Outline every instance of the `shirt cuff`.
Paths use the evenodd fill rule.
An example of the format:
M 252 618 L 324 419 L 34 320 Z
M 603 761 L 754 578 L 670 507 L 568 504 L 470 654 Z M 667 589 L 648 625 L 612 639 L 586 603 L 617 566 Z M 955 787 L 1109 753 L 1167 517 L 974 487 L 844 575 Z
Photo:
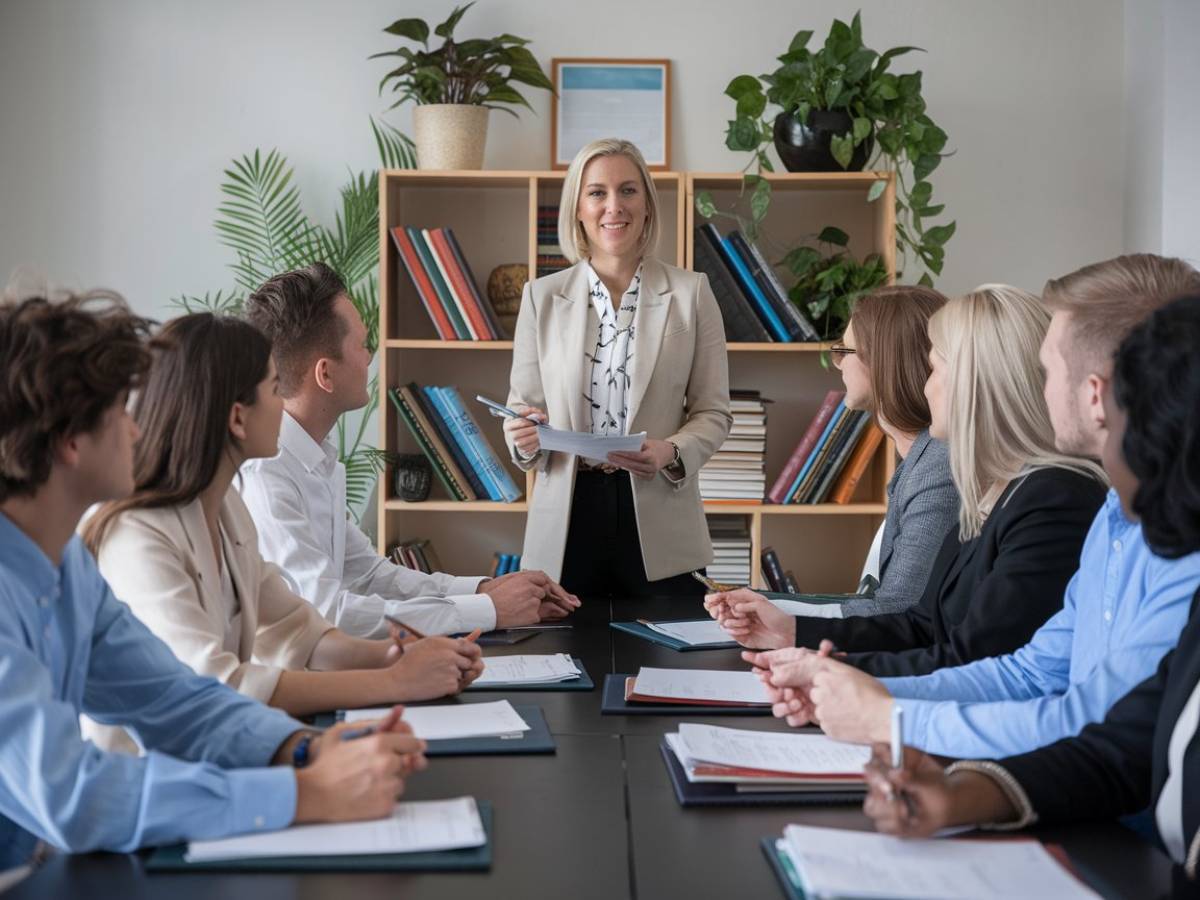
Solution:
M 228 770 L 226 774 L 230 787 L 230 834 L 250 833 L 277 830 L 288 826 L 295 820 L 297 801 L 297 784 L 295 772 L 290 766 L 271 766 L 262 768 Z
M 454 603 L 459 616 L 462 631 L 466 632 L 477 628 L 487 631 L 496 629 L 496 612 L 494 604 L 490 596 L 486 594 L 470 594 L 450 598 Z
M 312 730 L 311 727 L 293 718 L 280 710 L 264 706 L 261 710 L 262 715 L 255 719 L 252 729 L 245 729 L 239 742 L 239 753 L 244 746 L 246 761 L 253 765 L 270 766 L 275 755 L 286 740 L 297 731 Z
M 445 591 L 445 596 L 475 595 L 479 593 L 479 587 L 485 580 L 489 580 L 484 576 L 451 576 L 447 589 Z
M 965 760 L 953 763 L 944 770 L 947 777 L 961 771 L 970 771 L 987 776 L 996 783 L 1017 812 L 1017 818 L 1011 822 L 995 823 L 980 823 L 979 827 L 991 830 L 1004 831 L 1017 830 L 1036 823 L 1038 817 L 1024 789 L 1010 772 L 994 761 Z

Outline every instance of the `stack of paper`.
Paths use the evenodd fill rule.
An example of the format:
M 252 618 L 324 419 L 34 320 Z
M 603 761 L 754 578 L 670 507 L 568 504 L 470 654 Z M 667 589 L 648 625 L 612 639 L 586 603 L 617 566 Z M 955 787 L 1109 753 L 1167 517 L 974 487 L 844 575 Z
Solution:
M 1068 900 L 1099 897 L 1071 874 L 1036 840 L 1022 839 L 995 841 L 902 839 L 875 833 L 789 824 L 775 850 L 790 863 L 794 891 L 810 898 L 895 898 L 901 900 L 958 900 L 965 897 L 987 900 L 1017 897 Z
M 715 782 L 735 783 L 741 789 L 833 791 L 844 790 L 861 794 L 865 789 L 863 768 L 871 756 L 869 747 L 835 741 L 823 735 L 775 733 L 683 723 L 678 733 L 665 735 L 667 744 L 679 760 L 689 781 L 694 783 Z
M 707 501 L 730 503 L 762 503 L 765 487 L 765 471 L 766 415 L 764 402 L 757 390 L 730 390 L 733 423 L 728 438 L 701 468 L 698 477 L 702 498 Z
M 473 797 L 461 797 L 449 800 L 398 803 L 390 817 L 373 821 L 295 826 L 273 832 L 253 834 L 215 840 L 191 841 L 185 856 L 187 863 L 254 858 L 415 853 L 477 847 L 485 845 L 488 840 Z
M 570 655 L 561 653 L 540 655 L 511 655 L 488 657 L 484 659 L 485 668 L 481 676 L 472 683 L 476 686 L 502 684 L 526 685 L 555 683 L 579 678 L 582 674 Z
M 736 643 L 733 637 L 713 619 L 664 622 L 651 622 L 642 620 L 642 624 L 651 630 L 690 646 L 727 645 L 731 642 Z
M 486 703 L 470 703 L 436 706 L 405 707 L 402 719 L 411 726 L 416 737 L 426 740 L 445 740 L 508 735 L 529 731 L 530 727 L 515 710 L 507 700 Z M 383 718 L 390 709 L 358 709 L 344 712 L 343 720 L 349 722 Z
M 666 669 L 643 667 L 635 677 L 628 679 L 625 699 L 632 702 L 726 706 L 769 706 L 771 701 L 764 685 L 753 672 L 725 671 L 694 669 Z

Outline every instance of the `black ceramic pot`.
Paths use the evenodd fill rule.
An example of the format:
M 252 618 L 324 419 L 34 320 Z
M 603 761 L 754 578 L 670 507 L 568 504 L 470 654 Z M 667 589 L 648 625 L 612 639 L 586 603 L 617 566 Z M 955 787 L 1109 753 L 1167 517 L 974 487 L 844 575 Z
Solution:
M 432 482 L 432 469 L 428 460 L 423 454 L 399 454 L 394 462 L 394 485 L 396 496 L 401 500 L 409 502 L 418 502 L 426 500 L 430 493 Z
M 801 121 L 792 113 L 781 113 L 774 122 L 774 143 L 779 156 L 787 170 L 792 172 L 861 171 L 869 158 L 873 147 L 873 138 L 869 137 L 855 150 L 847 170 L 843 170 L 831 153 L 830 144 L 832 136 L 848 134 L 852 131 L 852 116 L 843 110 L 811 110 L 806 121 Z

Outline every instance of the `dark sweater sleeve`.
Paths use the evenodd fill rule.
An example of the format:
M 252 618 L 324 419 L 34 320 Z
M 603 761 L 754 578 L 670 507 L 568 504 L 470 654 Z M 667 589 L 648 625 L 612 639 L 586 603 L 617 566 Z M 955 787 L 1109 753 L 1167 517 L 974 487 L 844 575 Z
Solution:
M 934 639 L 934 631 L 928 603 L 936 602 L 936 591 L 931 598 L 929 590 L 919 604 L 899 613 L 870 616 L 853 616 L 842 619 L 826 619 L 800 616 L 796 618 L 796 646 L 817 648 L 822 639 L 829 638 L 840 651 L 864 650 L 886 650 L 897 651 L 926 644 Z

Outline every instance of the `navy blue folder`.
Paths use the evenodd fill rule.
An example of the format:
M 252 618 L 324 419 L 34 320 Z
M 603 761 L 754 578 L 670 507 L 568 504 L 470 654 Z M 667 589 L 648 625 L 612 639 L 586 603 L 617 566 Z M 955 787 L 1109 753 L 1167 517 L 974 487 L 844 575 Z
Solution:
M 690 645 L 655 631 L 640 622 L 632 621 L 610 622 L 610 627 L 616 630 L 628 633 L 645 640 L 681 652 L 730 648 L 735 648 L 739 646 L 737 642 L 732 640 L 717 643 Z M 695 620 L 673 620 L 677 621 L 697 621 Z
M 660 745 L 660 750 L 667 768 L 677 799 L 681 806 L 837 806 L 860 805 L 863 801 L 865 792 L 849 791 L 820 791 L 738 792 L 734 783 L 694 783 L 688 781 L 682 765 L 664 739 Z
M 539 706 L 514 704 L 513 708 L 531 728 L 517 735 L 506 737 L 497 736 L 434 740 L 428 740 L 425 755 L 429 757 L 442 756 L 527 754 L 551 754 L 556 752 L 556 744 Z
M 188 862 L 184 859 L 187 844 L 178 844 L 155 849 L 145 862 L 146 871 L 193 871 L 210 870 L 248 872 L 345 871 L 486 871 L 492 867 L 493 811 L 489 801 L 477 800 L 478 811 L 488 839 L 486 844 L 477 848 L 398 854 L 371 854 L 355 855 L 253 858 L 216 861 Z
M 625 681 L 631 675 L 621 674 L 607 674 L 605 678 L 600 713 L 608 715 L 675 715 L 697 717 L 722 716 L 762 716 L 771 714 L 770 707 L 710 706 L 699 704 L 674 704 L 627 702 L 625 698 Z
M 515 683 L 499 683 L 483 685 L 472 684 L 466 688 L 464 692 L 501 691 L 588 691 L 593 690 L 595 686 L 581 660 L 576 657 L 571 657 L 581 673 L 580 678 L 557 682 L 533 684 Z

